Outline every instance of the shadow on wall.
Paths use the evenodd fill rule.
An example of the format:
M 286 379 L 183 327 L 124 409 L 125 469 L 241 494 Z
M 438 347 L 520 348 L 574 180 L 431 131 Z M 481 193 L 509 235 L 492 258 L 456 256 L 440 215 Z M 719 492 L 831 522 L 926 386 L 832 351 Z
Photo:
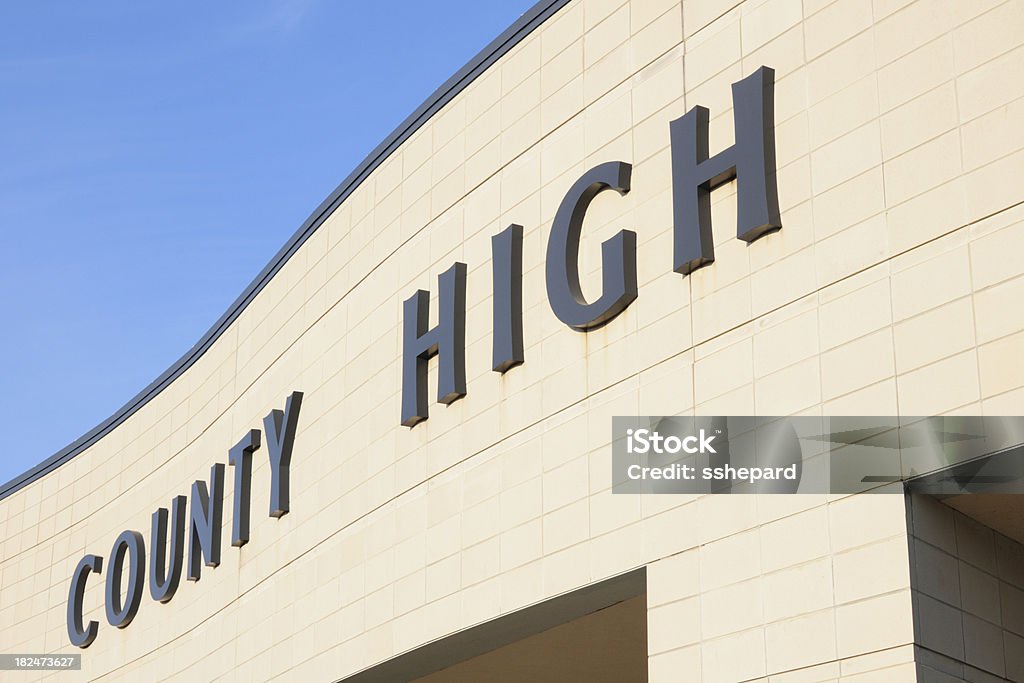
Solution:
M 940 499 L 925 495 L 908 496 L 908 526 L 910 533 L 911 580 L 914 612 L 915 656 L 920 680 L 1024 681 L 1024 546 L 1020 541 L 998 532 L 955 508 L 969 498 L 967 510 L 1006 506 L 1003 520 L 1024 520 L 1024 496 L 1003 496 L 990 498 L 985 493 Z M 1001 529 L 1021 538 L 1015 531 L 1024 532 L 1024 524 L 1001 524 Z
M 475 683 L 480 680 L 496 683 L 527 681 L 534 683 L 564 683 L 568 681 L 586 681 L 594 683 L 638 683 L 648 680 L 646 568 L 640 568 L 560 595 L 453 634 L 417 648 L 343 679 L 347 683 L 388 683 L 399 680 L 420 683 Z

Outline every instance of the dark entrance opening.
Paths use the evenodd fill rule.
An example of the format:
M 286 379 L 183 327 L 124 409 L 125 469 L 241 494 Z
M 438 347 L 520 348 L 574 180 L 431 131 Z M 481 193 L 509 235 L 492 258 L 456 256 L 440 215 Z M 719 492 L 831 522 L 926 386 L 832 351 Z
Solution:
M 416 683 L 465 683 L 482 681 L 497 682 L 563 683 L 567 681 L 616 682 L 647 681 L 646 572 L 640 569 L 556 597 L 435 641 L 344 679 L 345 683 L 412 681 Z

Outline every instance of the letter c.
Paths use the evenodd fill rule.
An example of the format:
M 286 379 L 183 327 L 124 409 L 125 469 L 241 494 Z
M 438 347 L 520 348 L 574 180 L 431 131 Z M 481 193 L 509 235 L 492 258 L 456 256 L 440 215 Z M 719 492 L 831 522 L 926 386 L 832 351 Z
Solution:
M 88 648 L 96 637 L 98 630 L 98 623 L 94 620 L 89 621 L 88 626 L 83 626 L 83 603 L 87 579 L 90 573 L 100 574 L 102 570 L 103 558 L 95 555 L 86 555 L 81 560 L 73 573 L 67 606 L 67 629 L 70 641 L 74 645 L 81 648 Z

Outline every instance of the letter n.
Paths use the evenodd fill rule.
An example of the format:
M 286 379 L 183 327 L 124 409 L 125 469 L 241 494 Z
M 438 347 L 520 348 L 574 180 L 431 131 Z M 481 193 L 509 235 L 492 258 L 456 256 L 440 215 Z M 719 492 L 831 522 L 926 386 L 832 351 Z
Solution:
M 209 492 L 205 481 L 197 480 L 192 484 L 190 506 L 189 552 L 186 578 L 191 581 L 198 581 L 201 576 L 201 567 L 205 559 L 206 566 L 215 567 L 220 565 L 225 465 L 216 462 L 211 468 Z

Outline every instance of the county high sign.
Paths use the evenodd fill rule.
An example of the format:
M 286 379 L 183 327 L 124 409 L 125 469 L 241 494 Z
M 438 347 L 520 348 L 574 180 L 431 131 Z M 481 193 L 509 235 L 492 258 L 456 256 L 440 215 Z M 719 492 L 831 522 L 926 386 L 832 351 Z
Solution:
M 673 270 L 684 275 L 714 261 L 709 194 L 716 187 L 735 178 L 737 182 L 737 237 L 749 243 L 781 227 L 776 184 L 773 104 L 773 69 L 762 67 L 733 86 L 735 144 L 709 158 L 707 108 L 697 106 L 669 125 L 673 195 Z M 608 189 L 623 195 L 630 190 L 631 164 L 611 160 L 589 169 L 569 188 L 556 213 L 547 242 L 546 287 L 551 308 L 559 319 L 574 330 L 587 331 L 609 322 L 637 298 L 636 233 L 624 229 L 602 244 L 602 294 L 591 303 L 583 296 L 577 265 L 582 224 L 592 199 Z M 401 423 L 411 428 L 427 418 L 427 363 L 438 355 L 438 402 L 449 404 L 466 394 L 465 369 L 466 264 L 458 262 L 438 277 L 439 294 L 438 321 L 432 329 L 428 323 L 429 292 L 420 289 L 404 302 Z M 199 581 L 203 564 L 212 568 L 220 565 L 225 464 L 212 465 L 209 482 L 194 481 L 188 502 L 183 494 L 172 498 L 170 509 L 160 507 L 152 515 L 149 567 L 149 592 L 154 601 L 165 603 L 174 598 L 188 546 L 187 580 Z M 522 225 L 512 225 L 492 238 L 493 306 L 492 370 L 503 373 L 523 363 L 522 294 Z M 108 623 L 120 629 L 129 625 L 140 607 L 147 573 L 145 543 L 140 532 L 126 529 L 114 542 L 105 579 L 105 610 Z M 289 467 L 303 393 L 292 392 L 283 411 L 274 409 L 264 420 L 270 466 L 270 517 L 278 518 L 289 512 Z M 261 446 L 261 431 L 252 428 L 227 454 L 234 476 L 232 545 L 239 548 L 249 541 L 252 456 Z M 67 633 L 72 644 L 85 649 L 97 638 L 98 622 L 84 622 L 83 601 L 89 576 L 103 573 L 103 557 L 88 553 L 73 572 L 67 605 Z

